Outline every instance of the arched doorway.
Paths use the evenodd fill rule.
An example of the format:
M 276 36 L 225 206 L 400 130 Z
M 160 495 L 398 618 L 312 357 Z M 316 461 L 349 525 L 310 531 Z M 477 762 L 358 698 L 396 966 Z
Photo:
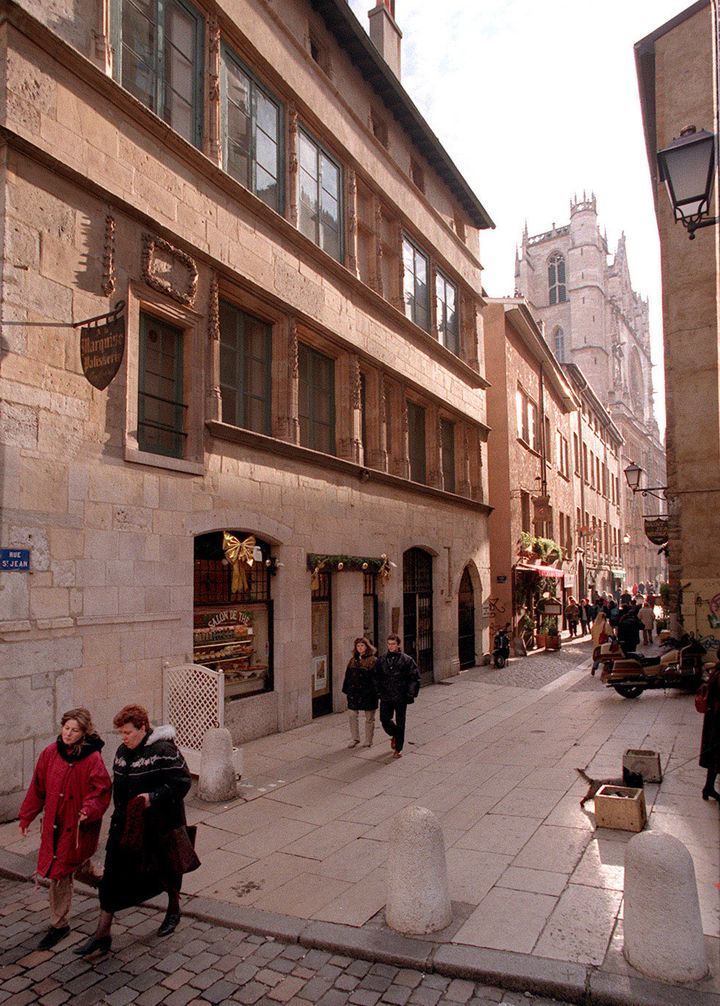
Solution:
M 475 665 L 475 617 L 474 592 L 469 569 L 467 566 L 463 571 L 458 596 L 458 650 L 460 669 L 465 669 Z
M 420 548 L 411 548 L 403 554 L 403 648 L 416 662 L 420 671 L 422 685 L 433 683 L 433 636 L 432 613 L 432 555 Z

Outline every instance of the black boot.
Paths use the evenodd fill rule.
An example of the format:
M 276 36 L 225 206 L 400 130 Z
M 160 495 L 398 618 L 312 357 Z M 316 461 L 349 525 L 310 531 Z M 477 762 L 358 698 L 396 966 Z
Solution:
M 92 936 L 82 945 L 73 949 L 73 953 L 79 956 L 86 957 L 97 954 L 105 954 L 109 952 L 112 942 L 112 938 L 109 934 L 105 936 Z
M 178 926 L 180 919 L 180 913 L 179 909 L 175 910 L 168 909 L 165 917 L 157 932 L 157 936 L 166 936 L 172 934 Z
M 70 930 L 70 926 L 58 927 L 51 926 L 44 935 L 40 941 L 37 948 L 39 950 L 48 950 L 52 948 L 69 934 Z

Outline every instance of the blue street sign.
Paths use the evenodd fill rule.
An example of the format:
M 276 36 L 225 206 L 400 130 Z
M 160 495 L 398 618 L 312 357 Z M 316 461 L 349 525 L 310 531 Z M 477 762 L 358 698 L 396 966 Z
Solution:
M 22 549 L 0 548 L 0 571 L 30 571 L 30 549 Z

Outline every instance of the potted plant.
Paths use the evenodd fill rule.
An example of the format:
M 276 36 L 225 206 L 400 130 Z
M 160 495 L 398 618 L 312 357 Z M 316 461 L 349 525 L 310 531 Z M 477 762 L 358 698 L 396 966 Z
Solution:
M 553 621 L 548 630 L 545 639 L 545 649 L 559 649 L 560 645 L 560 636 L 556 621 Z
M 522 639 L 526 649 L 531 649 L 535 646 L 534 639 L 534 622 L 531 616 L 526 613 L 518 620 L 518 632 Z

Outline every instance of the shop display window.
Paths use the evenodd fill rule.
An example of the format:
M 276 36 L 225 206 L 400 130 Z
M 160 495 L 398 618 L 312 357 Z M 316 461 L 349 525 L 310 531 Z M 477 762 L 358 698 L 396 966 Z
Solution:
M 244 546 L 244 555 L 254 556 L 252 563 L 242 560 L 236 573 L 223 552 L 223 531 L 199 536 L 195 539 L 193 662 L 222 671 L 225 679 L 225 699 L 232 700 L 272 690 L 272 604 L 270 594 L 269 546 L 241 530 L 230 530 L 230 534 Z

